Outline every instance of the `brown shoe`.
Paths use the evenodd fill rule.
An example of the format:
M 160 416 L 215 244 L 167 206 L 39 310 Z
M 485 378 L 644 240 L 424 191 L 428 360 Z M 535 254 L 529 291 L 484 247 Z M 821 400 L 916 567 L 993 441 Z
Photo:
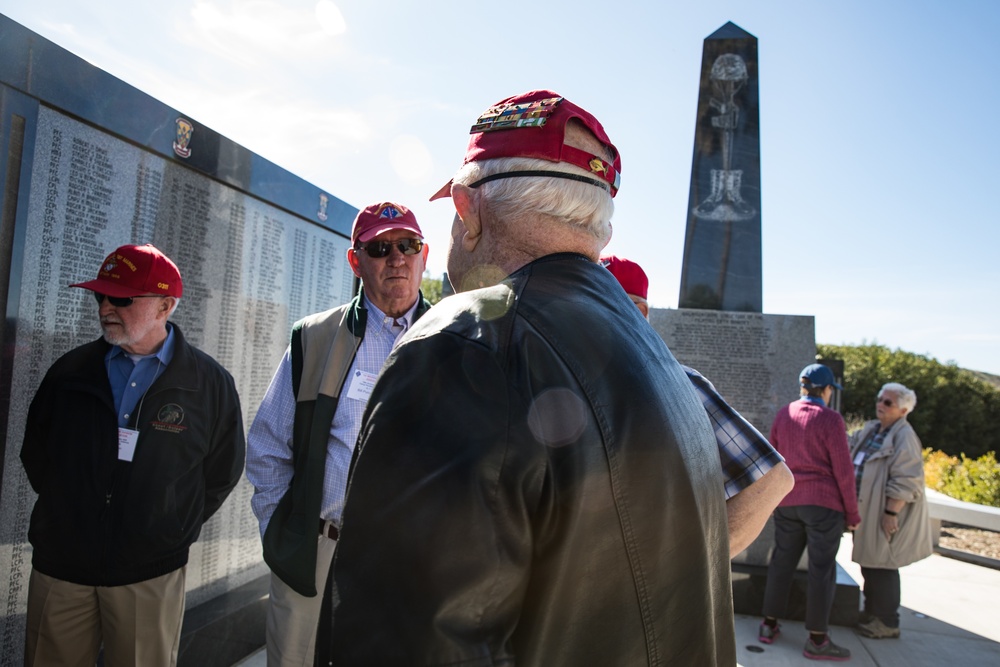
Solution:
M 900 638 L 900 629 L 897 627 L 893 628 L 886 625 L 878 618 L 876 617 L 866 623 L 862 623 L 857 626 L 857 632 L 865 637 L 877 639 L 888 638 Z

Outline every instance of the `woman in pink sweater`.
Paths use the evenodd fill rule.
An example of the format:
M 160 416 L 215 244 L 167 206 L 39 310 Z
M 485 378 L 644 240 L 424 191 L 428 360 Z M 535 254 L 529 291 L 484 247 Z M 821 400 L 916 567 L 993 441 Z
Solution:
M 836 556 L 844 529 L 853 530 L 860 524 L 853 468 L 843 419 L 839 413 L 826 407 L 835 388 L 840 389 L 830 369 L 820 364 L 811 364 L 800 372 L 801 398 L 785 407 L 775 416 L 770 435 L 771 443 L 785 459 L 795 478 L 795 487 L 780 503 L 774 513 L 775 543 L 769 567 L 763 607 L 764 618 L 759 631 L 759 641 L 769 644 L 781 633 L 777 618 L 785 616 L 794 573 L 804 550 L 808 548 L 807 608 L 805 626 L 809 634 L 803 653 L 806 658 L 821 660 L 848 660 L 850 651 L 833 643 L 828 634 L 828 624 L 836 583 Z

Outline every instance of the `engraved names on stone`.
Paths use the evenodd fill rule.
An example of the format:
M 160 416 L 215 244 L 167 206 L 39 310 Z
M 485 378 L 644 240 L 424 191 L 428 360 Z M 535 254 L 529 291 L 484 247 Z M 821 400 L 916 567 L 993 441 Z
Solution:
M 136 178 L 134 209 L 131 225 L 131 238 L 138 244 L 152 242 L 161 193 L 162 179 L 162 172 L 140 162 L 137 169 Z
M 236 324 L 243 267 L 243 251 L 246 208 L 241 202 L 232 202 L 229 208 L 229 231 L 225 253 L 225 269 L 222 279 L 222 292 L 220 310 L 218 348 L 218 361 L 228 368 L 233 368 L 233 363 L 236 359 L 237 349 L 242 338 L 237 336 Z
M 174 317 L 191 343 L 199 347 L 203 346 L 205 327 L 209 325 L 206 319 L 209 290 L 205 275 L 206 253 L 210 248 L 208 238 L 211 190 L 207 179 L 196 177 L 194 173 L 172 169 L 167 179 L 153 243 L 171 257 L 181 270 L 183 285 L 183 307 L 177 310 Z
M 61 238 L 62 249 L 73 248 L 75 252 L 65 252 L 59 265 L 58 284 L 62 286 L 77 282 L 87 275 L 86 267 L 99 267 L 105 256 L 97 240 L 108 227 L 112 202 L 112 184 L 114 172 L 107 149 L 75 136 L 68 143 L 70 150 L 70 161 L 64 209 L 65 221 Z M 51 328 L 54 335 L 53 346 L 62 349 L 70 349 L 91 338 L 94 302 L 92 298 L 78 290 L 61 289 L 55 294 L 57 309 Z M 95 268 L 90 268 L 88 273 L 96 273 Z

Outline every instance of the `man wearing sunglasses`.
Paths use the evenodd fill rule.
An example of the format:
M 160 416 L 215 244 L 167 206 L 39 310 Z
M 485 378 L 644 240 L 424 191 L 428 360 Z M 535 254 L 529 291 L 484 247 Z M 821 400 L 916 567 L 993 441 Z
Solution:
M 436 196 L 451 198 L 454 209 L 447 273 L 458 294 L 440 302 L 393 351 L 368 403 L 343 514 L 343 529 L 333 570 L 339 600 L 332 626 L 333 665 L 513 665 L 553 667 L 587 665 L 734 665 L 736 660 L 726 514 L 716 442 L 702 406 L 679 364 L 597 258 L 611 237 L 612 197 L 618 192 L 621 158 L 595 116 L 552 91 L 536 90 L 491 105 L 473 124 L 463 166 Z M 641 97 L 605 101 L 642 106 Z
M 37 497 L 28 532 L 33 551 L 27 610 L 25 664 L 94 664 L 103 641 L 105 665 L 176 665 L 185 599 L 185 576 L 188 553 L 204 522 L 216 512 L 239 480 L 246 454 L 242 415 L 234 380 L 220 364 L 188 343 L 177 325 L 168 321 L 182 294 L 181 276 L 175 264 L 153 245 L 123 245 L 106 257 L 95 280 L 72 285 L 94 292 L 103 337 L 62 355 L 47 372 L 29 408 L 21 459 Z
M 407 207 L 387 201 L 361 209 L 354 222 L 347 260 L 363 285 L 357 296 L 347 304 L 305 318 L 294 325 L 289 346 L 273 378 L 248 434 L 247 477 L 256 489 L 251 504 L 259 521 L 265 559 L 272 571 L 266 627 L 268 666 L 313 665 L 323 593 L 337 542 L 349 466 L 372 386 L 397 339 L 430 307 L 419 291 L 428 251 L 415 216 Z

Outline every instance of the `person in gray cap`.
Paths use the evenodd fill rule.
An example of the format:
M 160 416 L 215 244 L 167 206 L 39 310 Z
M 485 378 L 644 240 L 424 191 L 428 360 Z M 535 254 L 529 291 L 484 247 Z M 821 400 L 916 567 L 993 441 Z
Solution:
M 555 93 L 541 89 L 502 100 L 483 113 L 473 125 L 464 165 L 439 193 L 455 205 L 447 272 L 458 293 L 436 304 L 394 350 L 374 388 L 362 423 L 333 571 L 339 600 L 332 626 L 333 665 L 517 665 L 524 667 L 675 665 L 735 665 L 736 658 L 726 512 L 715 439 L 701 403 L 679 364 L 597 258 L 611 237 L 612 198 L 619 189 L 620 156 L 595 116 Z
M 784 457 L 795 478 L 795 487 L 785 497 L 774 512 L 775 543 L 769 567 L 763 605 L 764 618 L 759 629 L 759 642 L 771 644 L 780 634 L 779 618 L 785 616 L 794 573 L 804 549 L 808 549 L 807 605 L 805 627 L 809 634 L 802 654 L 807 658 L 819 660 L 845 660 L 850 658 L 850 651 L 833 643 L 827 632 L 836 584 L 836 557 L 843 531 L 856 529 L 860 524 L 853 467 L 850 456 L 844 420 L 838 412 L 827 407 L 835 388 L 840 389 L 831 370 L 825 365 L 815 363 L 807 366 L 800 373 L 801 398 L 779 410 L 772 425 L 770 441 Z

